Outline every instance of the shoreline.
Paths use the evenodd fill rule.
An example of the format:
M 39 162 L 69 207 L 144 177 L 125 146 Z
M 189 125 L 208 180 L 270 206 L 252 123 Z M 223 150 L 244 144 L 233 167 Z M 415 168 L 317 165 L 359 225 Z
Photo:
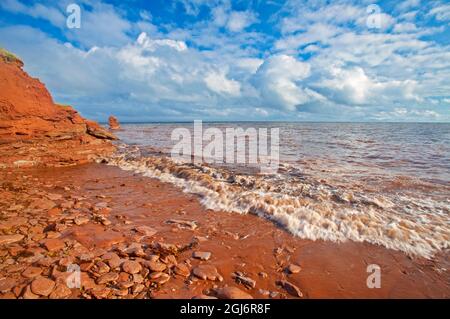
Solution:
M 186 298 L 224 295 L 221 288 L 231 286 L 238 288 L 242 296 L 249 294 L 254 298 L 296 298 L 280 281 L 287 281 L 299 289 L 304 298 L 450 298 L 450 263 L 448 251 L 437 254 L 433 259 L 411 258 L 400 252 L 369 244 L 352 242 L 338 243 L 300 239 L 279 228 L 273 223 L 253 215 L 211 211 L 203 208 L 195 195 L 183 193 L 174 186 L 113 167 L 100 164 L 86 164 L 67 168 L 4 169 L 0 171 L 3 198 L 0 202 L 3 213 L 0 220 L 0 236 L 22 234 L 24 238 L 14 243 L 0 245 L 1 258 L 0 285 L 3 299 L 22 297 L 33 287 L 27 288 L 36 277 L 26 278 L 22 273 L 31 266 L 40 269 L 39 277 L 49 278 L 60 288 L 64 265 L 61 259 L 73 257 L 73 262 L 79 264 L 86 280 L 92 287 L 81 292 L 74 288 L 70 293 L 62 287 L 64 298 Z M 126 289 L 120 283 L 129 281 L 124 272 L 110 268 L 108 272 L 113 280 L 98 285 L 99 262 L 106 263 L 104 255 L 110 251 L 119 252 L 121 259 L 138 261 L 142 266 L 141 273 L 154 253 L 155 244 L 175 244 L 183 249 L 174 254 L 177 260 L 167 260 L 168 253 L 162 253 L 159 258 L 166 266 L 161 278 L 168 281 L 153 287 L 158 278 L 139 277 Z M 381 289 L 369 289 L 366 284 L 368 264 L 378 264 L 381 268 Z M 213 266 L 224 280 L 203 280 L 194 275 L 194 269 L 200 265 Z M 242 276 L 255 281 L 255 287 L 250 289 L 234 278 L 234 272 L 240 272 Z M 49 238 L 64 243 L 62 248 L 50 252 L 45 243 Z M 191 257 L 195 251 L 212 253 L 208 261 Z M 135 230 L 140 226 L 147 226 L 154 234 L 147 236 Z M 291 264 L 302 267 L 298 273 L 289 274 L 286 269 Z M 39 260 L 50 256 L 49 265 L 36 265 Z M 44 231 L 51 224 L 62 225 L 59 230 Z M 79 225 L 66 215 L 78 215 Z M 2 277 L 10 280 L 10 290 L 2 281 Z M 133 243 L 140 243 L 140 250 L 134 245 L 131 253 L 129 245 Z M 103 215 L 109 222 L 98 221 L 98 215 Z M 41 198 L 38 208 L 30 208 Z M 180 221 L 194 222 L 181 226 Z M 188 229 L 193 225 L 197 225 L 197 229 Z M 37 295 L 33 292 L 25 296 Z

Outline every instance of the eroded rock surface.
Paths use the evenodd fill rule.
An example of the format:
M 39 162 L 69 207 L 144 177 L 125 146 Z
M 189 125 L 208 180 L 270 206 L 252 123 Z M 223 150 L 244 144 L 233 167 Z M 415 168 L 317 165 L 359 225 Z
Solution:
M 115 149 L 109 141 L 117 138 L 110 133 L 95 122 L 86 120 L 79 115 L 72 107 L 54 103 L 52 97 L 42 82 L 35 78 L 30 77 L 23 69 L 23 62 L 5 50 L 0 50 L 0 151 L 2 155 L 0 161 L 0 167 L 60 166 L 73 165 L 90 161 L 99 156 L 105 156 Z
M 113 116 L 110 116 L 108 120 L 109 124 L 109 128 L 112 130 L 117 130 L 121 128 L 119 122 L 117 118 Z

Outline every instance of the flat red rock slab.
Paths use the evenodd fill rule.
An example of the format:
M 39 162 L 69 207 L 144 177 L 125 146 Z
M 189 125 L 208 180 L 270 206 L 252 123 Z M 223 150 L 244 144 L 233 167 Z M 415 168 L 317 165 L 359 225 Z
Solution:
M 4 279 L 0 279 L 0 291 L 1 293 L 5 293 L 9 291 L 17 284 L 16 280 L 15 280 L 11 278 L 2 278 Z
M 44 246 L 49 252 L 53 252 L 58 251 L 64 248 L 65 248 L 65 244 L 63 240 L 55 238 L 53 239 L 48 239 L 44 241 Z
M 66 237 L 77 240 L 79 242 L 84 246 L 90 249 L 95 247 L 104 248 L 109 248 L 114 245 L 123 242 L 125 238 L 122 233 L 111 230 L 105 230 L 104 226 L 96 224 L 86 224 L 86 225 L 75 227 L 73 227 L 65 233 L 63 234 L 65 238 Z
M 43 296 L 47 296 L 51 294 L 55 286 L 55 282 L 47 278 L 43 277 L 37 277 L 31 284 L 31 290 L 34 294 Z

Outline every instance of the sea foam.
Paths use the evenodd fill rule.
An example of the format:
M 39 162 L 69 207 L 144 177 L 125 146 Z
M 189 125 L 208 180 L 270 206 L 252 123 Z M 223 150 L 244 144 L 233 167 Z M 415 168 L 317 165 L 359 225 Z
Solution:
M 123 151 L 106 160 L 108 164 L 117 166 L 124 170 L 131 171 L 172 184 L 186 192 L 198 195 L 203 206 L 207 209 L 245 214 L 253 214 L 272 221 L 294 235 L 304 239 L 343 242 L 350 240 L 357 242 L 365 242 L 404 252 L 408 254 L 430 258 L 438 251 L 450 248 L 450 200 L 436 200 L 429 198 L 419 198 L 396 194 L 367 193 L 355 189 L 349 190 L 344 188 L 322 183 L 317 180 L 302 176 L 287 164 L 279 170 L 283 173 L 267 176 L 238 174 L 232 173 L 223 168 L 174 162 L 170 158 L 162 156 L 142 156 L 137 147 L 133 148 L 125 147 Z

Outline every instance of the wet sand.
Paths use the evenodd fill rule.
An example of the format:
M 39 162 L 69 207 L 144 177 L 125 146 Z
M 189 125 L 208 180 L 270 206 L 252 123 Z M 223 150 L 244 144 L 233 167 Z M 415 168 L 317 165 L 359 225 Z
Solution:
M 28 180 L 36 178 L 36 185 L 47 185 L 47 191 L 61 194 L 64 198 L 83 197 L 90 202 L 106 202 L 111 209 L 109 216 L 112 223 L 106 226 L 89 222 L 80 226 L 75 225 L 62 232 L 62 238 L 74 239 L 89 249 L 108 249 L 120 243 L 130 243 L 137 240 L 131 228 L 137 225 L 146 225 L 158 230 L 156 234 L 143 240 L 143 245 L 159 242 L 189 246 L 194 237 L 200 238 L 198 245 L 179 253 L 177 257 L 178 262 L 185 261 L 193 268 L 200 264 L 214 265 L 223 278 L 222 282 L 175 276 L 152 293 L 151 298 L 189 298 L 203 294 L 209 294 L 211 290 L 225 286 L 235 286 L 257 298 L 293 298 L 290 294 L 276 283 L 280 280 L 286 280 L 298 287 L 303 292 L 303 298 L 450 298 L 450 261 L 448 252 L 439 253 L 431 260 L 408 257 L 403 253 L 370 244 L 353 242 L 339 243 L 305 240 L 293 236 L 273 223 L 255 216 L 205 210 L 194 195 L 186 194 L 173 186 L 114 167 L 100 164 L 89 164 L 69 168 L 13 170 L 8 173 L 4 170 L 0 172 L 1 182 L 18 181 L 20 176 L 29 175 Z M 369 289 L 366 284 L 368 274 L 366 270 L 369 263 L 381 266 L 381 288 Z M 238 270 L 256 281 L 256 287 L 249 289 L 234 280 L 232 274 Z M 198 227 L 194 230 L 167 223 L 171 219 L 195 221 Z M 191 257 L 194 251 L 211 252 L 211 258 L 205 262 Z M 285 268 L 291 264 L 301 265 L 301 271 L 290 275 Z M 9 200 L 5 197 L 2 202 Z

